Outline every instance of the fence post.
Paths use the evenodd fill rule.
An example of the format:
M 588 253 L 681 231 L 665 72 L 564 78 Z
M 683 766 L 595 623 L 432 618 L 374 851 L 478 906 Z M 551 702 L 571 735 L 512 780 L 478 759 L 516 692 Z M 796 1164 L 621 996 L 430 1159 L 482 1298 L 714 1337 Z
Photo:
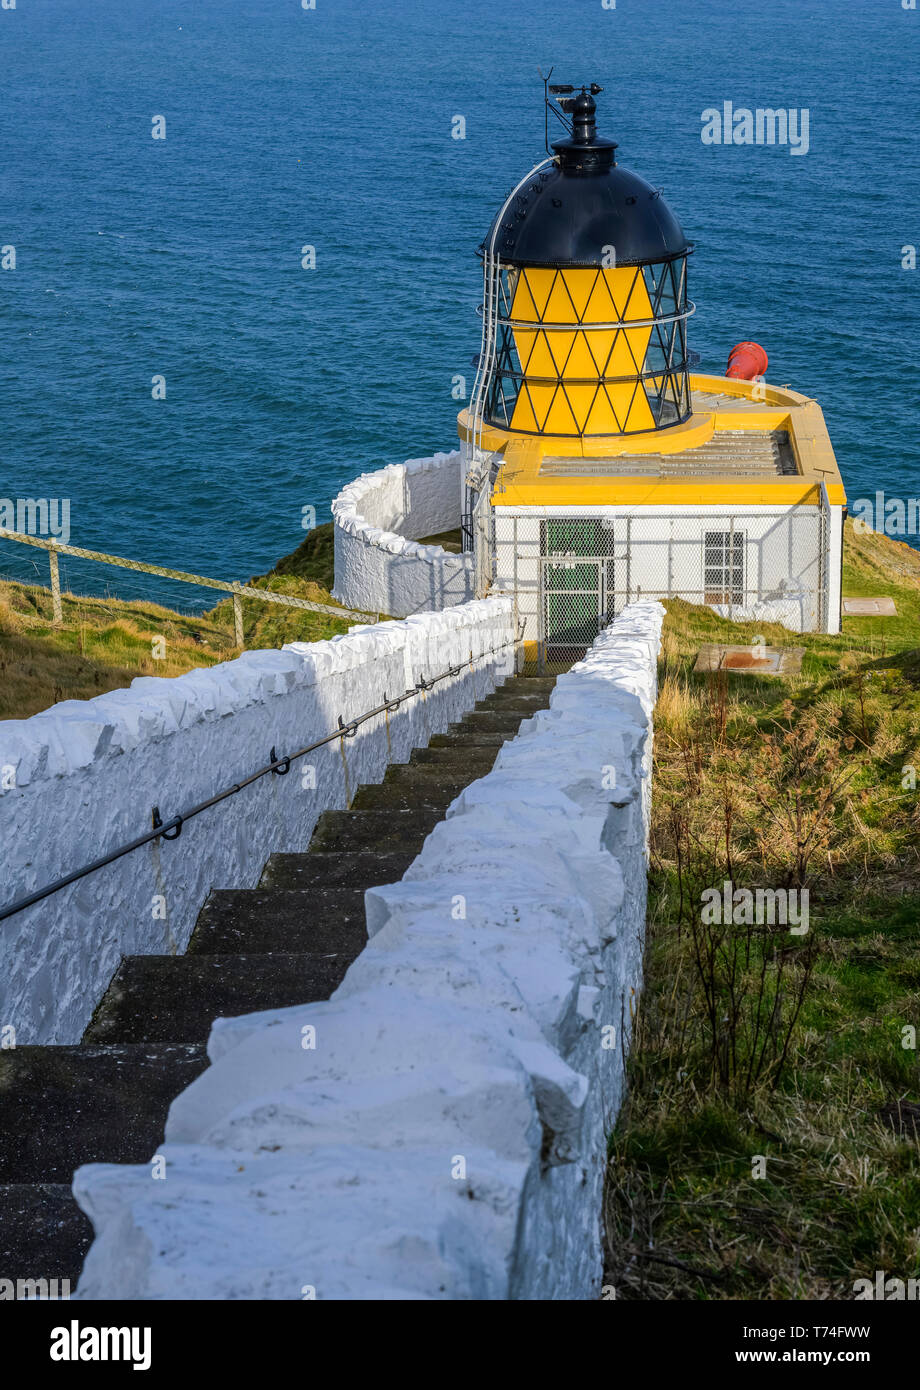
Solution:
M 233 599 L 235 640 L 240 649 L 244 647 L 242 600 L 243 594 L 251 598 L 304 610 L 322 613 L 342 621 L 358 621 L 362 624 L 380 621 L 383 615 L 338 608 L 285 594 L 252 588 L 238 581 L 231 583 L 132 560 L 36 537 L 0 526 L 0 537 L 48 551 L 53 606 L 54 624 L 63 624 L 59 571 L 59 558 L 61 554 L 198 586 L 207 587 L 223 593 L 230 592 Z
M 239 593 L 240 585 L 239 581 L 234 581 L 233 606 L 235 645 L 242 650 L 244 649 L 244 637 L 243 624 L 242 601 L 241 597 Z
M 59 563 L 57 553 L 53 546 L 48 549 L 53 610 L 53 625 L 62 625 L 63 620 L 59 572 Z

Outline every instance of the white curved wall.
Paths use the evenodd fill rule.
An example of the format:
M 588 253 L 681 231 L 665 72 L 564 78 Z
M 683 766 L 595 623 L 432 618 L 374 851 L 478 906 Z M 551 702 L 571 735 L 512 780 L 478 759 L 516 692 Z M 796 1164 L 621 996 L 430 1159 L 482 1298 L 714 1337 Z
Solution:
M 151 843 L 0 924 L 0 1027 L 13 1026 L 18 1044 L 77 1043 L 123 954 L 183 952 L 211 888 L 255 886 L 270 853 L 304 849 L 322 810 L 345 807 L 360 783 L 380 782 L 390 761 L 404 761 L 513 671 L 513 647 L 481 660 L 483 652 L 514 640 L 510 600 L 488 599 L 444 612 L 354 629 L 329 641 L 247 653 L 233 661 L 173 678 L 136 678 L 130 687 L 84 701 L 65 701 L 25 721 L 0 721 L 0 905 L 5 906 L 147 831 L 156 805 L 164 822 L 266 764 L 273 745 L 280 756 L 312 742 L 376 705 L 473 656 L 474 666 L 361 727 L 355 737 L 325 746 L 284 776 L 270 775 L 188 823 L 176 841 Z M 315 768 L 315 788 L 304 787 L 300 771 L 307 762 Z
M 585 660 L 559 679 L 550 702 L 500 751 L 495 770 L 466 789 L 428 839 L 402 882 L 366 893 L 370 941 L 329 1001 L 217 1021 L 208 1040 L 211 1065 L 172 1105 L 165 1134 L 166 1181 L 151 1181 L 149 1166 L 90 1165 L 77 1171 L 73 1190 L 97 1230 L 79 1286 L 79 1298 L 280 1299 L 587 1299 L 599 1296 L 602 1270 L 601 1207 L 607 1132 L 621 1104 L 625 1048 L 641 980 L 653 709 L 663 607 L 656 603 L 632 604 L 598 639 Z
M 344 605 L 367 612 L 381 612 L 398 618 L 425 611 L 438 611 L 471 600 L 475 594 L 472 556 L 451 554 L 436 546 L 418 546 L 414 539 L 454 529 L 460 525 L 462 488 L 461 455 L 458 450 L 412 460 L 362 475 L 342 490 L 333 502 L 335 583 L 333 594 Z

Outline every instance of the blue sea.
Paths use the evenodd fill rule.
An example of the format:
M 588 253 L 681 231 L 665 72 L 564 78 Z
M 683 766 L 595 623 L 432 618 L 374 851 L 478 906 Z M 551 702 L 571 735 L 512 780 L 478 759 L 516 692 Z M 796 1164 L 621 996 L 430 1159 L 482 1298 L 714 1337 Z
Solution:
M 263 572 L 300 542 L 305 505 L 325 520 L 334 493 L 358 472 L 454 445 L 457 374 L 472 385 L 481 283 L 475 250 L 503 196 L 543 153 L 542 70 L 555 64 L 554 80 L 600 83 L 599 130 L 619 141 L 618 159 L 661 188 L 697 248 L 691 262 L 691 340 L 704 370 L 721 371 L 734 342 L 753 337 L 769 351 L 769 376 L 821 401 L 851 499 L 876 493 L 915 497 L 920 489 L 918 370 L 920 271 L 902 269 L 903 246 L 920 245 L 920 13 L 895 0 L 773 0 L 767 5 L 685 0 L 415 0 L 217 0 L 18 0 L 0 11 L 1 93 L 0 246 L 15 246 L 16 268 L 0 273 L 0 497 L 70 498 L 72 543 L 231 580 Z M 702 144 L 701 113 L 723 104 L 809 110 L 809 150 Z M 154 595 L 178 607 L 203 607 L 214 595 L 69 561 L 63 563 L 64 581 L 80 591 Z M 44 555 L 0 541 L 0 574 L 47 581 Z M 315 246 L 316 269 L 302 268 L 302 247 Z M 153 117 L 165 118 L 165 140 L 152 139 Z M 166 399 L 153 399 L 153 377 L 165 378 Z

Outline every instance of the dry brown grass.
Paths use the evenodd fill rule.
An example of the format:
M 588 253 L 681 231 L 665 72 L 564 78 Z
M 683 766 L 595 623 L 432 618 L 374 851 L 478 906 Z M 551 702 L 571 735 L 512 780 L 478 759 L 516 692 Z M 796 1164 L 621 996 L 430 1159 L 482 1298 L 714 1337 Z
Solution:
M 87 699 L 104 692 L 126 686 L 137 676 L 173 677 L 196 667 L 208 666 L 236 657 L 232 606 L 229 600 L 200 615 L 187 615 L 152 603 L 62 595 L 63 625 L 53 625 L 51 595 L 46 588 L 0 580 L 0 719 L 24 719 L 62 700 Z M 245 599 L 243 606 L 246 648 L 275 647 L 292 640 L 318 640 L 347 630 L 348 621 Z M 317 528 L 294 554 L 282 560 L 271 574 L 252 582 L 265 587 L 336 606 L 322 581 L 331 582 L 331 525 Z

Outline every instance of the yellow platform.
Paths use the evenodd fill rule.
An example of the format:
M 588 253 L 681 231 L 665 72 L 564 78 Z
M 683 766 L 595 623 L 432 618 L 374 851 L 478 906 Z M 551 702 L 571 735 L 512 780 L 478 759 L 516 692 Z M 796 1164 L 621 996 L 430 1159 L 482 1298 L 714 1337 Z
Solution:
M 499 507 L 621 505 L 818 505 L 823 481 L 831 505 L 844 505 L 846 497 L 822 411 L 817 402 L 787 388 L 708 375 L 691 375 L 693 417 L 670 429 L 629 435 L 574 437 L 522 434 L 486 425 L 481 435 L 482 448 L 504 455 L 491 499 Z M 469 412 L 465 410 L 457 417 L 460 438 L 469 440 Z

